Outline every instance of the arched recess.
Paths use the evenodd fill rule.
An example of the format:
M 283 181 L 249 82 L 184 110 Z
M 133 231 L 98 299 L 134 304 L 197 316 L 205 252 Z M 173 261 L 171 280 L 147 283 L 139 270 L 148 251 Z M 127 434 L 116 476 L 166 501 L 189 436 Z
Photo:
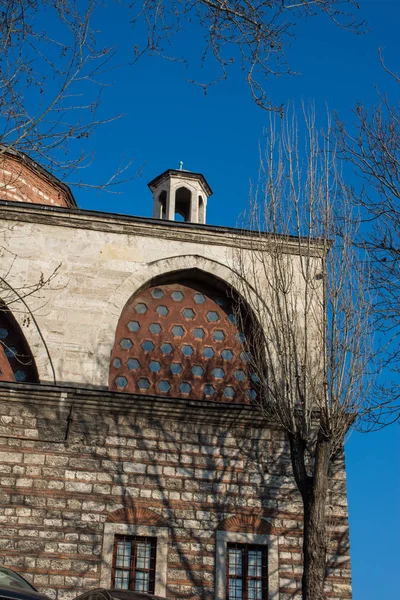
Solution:
M 226 264 L 195 254 L 187 254 L 159 259 L 143 265 L 138 265 L 135 271 L 127 277 L 123 283 L 115 289 L 108 301 L 106 309 L 99 324 L 98 334 L 96 342 L 97 354 L 97 361 L 93 373 L 93 384 L 98 386 L 107 387 L 109 375 L 110 357 L 113 348 L 117 326 L 122 312 L 136 294 L 152 285 L 158 278 L 165 276 L 172 279 L 180 272 L 190 272 L 198 278 L 208 277 L 212 272 L 214 281 L 235 291 L 237 277 L 233 270 Z
M 4 304 L 0 304 L 0 381 L 35 383 L 39 381 L 37 368 L 32 353 L 19 325 L 11 313 Z
M 252 327 L 245 331 L 240 330 L 233 308 L 234 292 L 227 284 L 212 275 L 194 270 L 184 270 L 157 277 L 133 296 L 123 309 L 117 326 L 110 364 L 109 388 L 113 391 L 217 401 L 245 403 L 256 393 L 254 376 L 250 368 L 248 348 L 251 343 Z
M 242 532 L 260 535 L 269 534 L 271 533 L 271 523 L 261 516 L 254 514 L 236 514 L 225 519 L 219 524 L 218 529 L 220 531 L 235 532 Z

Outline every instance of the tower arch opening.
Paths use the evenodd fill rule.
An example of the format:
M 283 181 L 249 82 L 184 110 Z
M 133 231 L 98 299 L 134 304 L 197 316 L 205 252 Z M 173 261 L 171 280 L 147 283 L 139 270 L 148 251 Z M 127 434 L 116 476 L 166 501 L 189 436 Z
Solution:
M 159 194 L 158 199 L 158 218 L 162 219 L 166 219 L 167 205 L 167 192 L 164 190 Z
M 190 222 L 191 210 L 192 193 L 186 186 L 182 186 L 176 190 L 175 195 L 175 220 L 181 220 L 185 222 Z

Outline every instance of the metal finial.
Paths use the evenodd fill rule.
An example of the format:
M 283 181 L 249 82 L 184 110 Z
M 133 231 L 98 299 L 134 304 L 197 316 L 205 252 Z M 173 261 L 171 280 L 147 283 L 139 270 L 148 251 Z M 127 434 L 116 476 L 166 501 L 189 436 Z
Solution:
M 183 161 L 180 161 L 179 166 L 179 170 L 183 170 Z

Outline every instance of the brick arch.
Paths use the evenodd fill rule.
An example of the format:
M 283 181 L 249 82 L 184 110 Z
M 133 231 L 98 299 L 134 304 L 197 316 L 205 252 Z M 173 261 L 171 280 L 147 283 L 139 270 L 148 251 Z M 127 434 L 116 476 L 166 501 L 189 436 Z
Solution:
M 116 510 L 108 515 L 107 522 L 118 523 L 141 525 L 149 526 L 166 527 L 166 522 L 162 517 L 153 511 L 145 507 L 133 505 L 130 505 Z
M 169 274 L 188 269 L 197 269 L 201 272 L 214 274 L 224 282 L 233 286 L 235 279 L 234 272 L 227 266 L 214 260 L 207 259 L 198 255 L 178 255 L 178 256 L 163 258 L 144 265 L 135 264 L 136 270 L 126 278 L 124 282 L 115 289 L 108 302 L 99 325 L 97 340 L 97 361 L 93 374 L 93 384 L 106 387 L 108 381 L 110 356 L 113 347 L 116 328 L 122 311 L 133 295 L 137 294 L 142 289 L 150 285 L 151 281 L 165 274 Z
M 256 534 L 271 534 L 271 524 L 263 518 L 258 515 L 252 514 L 237 514 L 223 520 L 218 526 L 218 530 L 232 532 L 240 532 Z
M 36 382 L 47 382 L 56 383 L 55 373 L 50 354 L 47 345 L 35 316 L 26 302 L 22 299 L 14 298 L 12 305 L 13 309 L 12 312 L 0 297 L 0 310 L 4 310 L 10 317 L 12 321 L 21 333 L 24 339 L 32 359 L 36 374 L 35 378 L 30 380 L 31 383 Z

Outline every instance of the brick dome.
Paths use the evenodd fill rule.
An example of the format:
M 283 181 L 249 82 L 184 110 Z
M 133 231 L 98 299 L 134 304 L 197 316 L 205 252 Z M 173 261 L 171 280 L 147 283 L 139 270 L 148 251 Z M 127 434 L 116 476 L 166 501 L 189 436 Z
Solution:
M 68 186 L 37 163 L 24 153 L 10 148 L 6 148 L 0 145 L 0 200 L 29 203 L 43 205 L 55 206 L 67 208 L 76 208 L 76 203 L 72 193 Z

